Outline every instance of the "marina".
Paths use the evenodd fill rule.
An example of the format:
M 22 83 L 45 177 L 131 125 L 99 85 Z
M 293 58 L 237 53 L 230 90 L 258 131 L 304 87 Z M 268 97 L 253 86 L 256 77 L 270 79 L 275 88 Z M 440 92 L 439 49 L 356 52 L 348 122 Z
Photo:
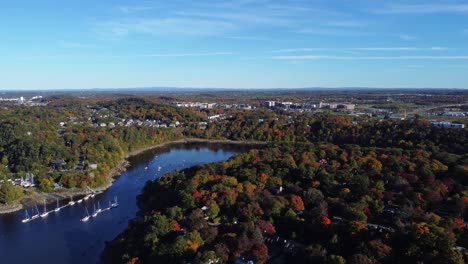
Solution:
M 40 213 L 38 208 L 37 205 L 31 208 L 32 212 L 37 212 L 33 216 L 29 216 L 28 209 L 25 210 L 25 217 L 20 221 L 23 223 L 27 223 L 33 220 L 47 217 L 49 214 L 54 212 L 57 213 L 62 209 L 70 206 L 74 206 L 77 202 L 79 204 L 88 199 L 95 196 L 95 195 L 101 193 L 99 192 L 93 192 L 92 194 L 88 194 L 84 197 L 76 202 L 75 201 L 74 203 L 73 198 L 66 204 L 62 206 L 59 206 L 59 201 L 57 198 L 56 203 L 56 208 L 55 208 L 51 210 L 47 211 L 47 208 L 46 201 L 44 201 L 44 208 L 42 213 Z M 110 210 L 110 209 L 114 207 L 112 202 L 110 200 L 109 202 L 109 207 L 104 209 L 104 210 L 98 209 L 93 216 L 94 217 L 101 212 L 105 210 Z M 116 204 L 117 199 L 115 196 L 115 202 Z M 99 200 L 98 202 L 98 207 L 99 209 Z
M 34 205 L 20 211 L 0 216 L 0 258 L 3 263 L 69 263 L 73 264 L 86 263 L 98 263 L 106 241 L 112 240 L 127 227 L 128 221 L 134 218 L 138 210 L 136 198 L 140 193 L 146 182 L 154 179 L 156 173 L 160 176 L 173 171 L 177 168 L 181 169 L 200 164 L 204 164 L 228 159 L 235 152 L 226 146 L 207 147 L 194 144 L 190 146 L 184 145 L 175 145 L 165 148 L 146 152 L 129 159 L 131 166 L 118 178 L 114 182 L 111 187 L 101 193 L 89 191 L 78 197 L 73 197 L 74 205 L 69 205 L 70 197 L 65 200 L 47 199 L 47 217 L 40 217 L 44 210 L 42 199 L 37 205 L 38 211 Z M 93 217 L 94 207 L 98 210 L 98 201 L 102 212 Z M 89 214 L 90 216 L 87 221 L 80 221 Z M 84 199 L 81 204 L 76 203 L 80 199 Z M 25 248 L 29 249 L 27 254 L 23 253 Z M 158 174 L 158 165 L 162 167 Z M 183 159 L 187 160 L 183 166 L 182 162 Z M 54 254 L 49 253 L 54 248 Z M 47 237 L 47 244 L 43 239 Z M 144 168 L 149 165 L 148 171 Z M 33 215 L 38 215 L 32 220 Z

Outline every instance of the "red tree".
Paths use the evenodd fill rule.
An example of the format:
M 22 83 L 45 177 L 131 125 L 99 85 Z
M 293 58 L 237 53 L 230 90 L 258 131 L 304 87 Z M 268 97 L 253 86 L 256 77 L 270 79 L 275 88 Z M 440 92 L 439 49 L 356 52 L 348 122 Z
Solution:
M 255 244 L 252 249 L 252 253 L 253 257 L 257 260 L 257 263 L 265 263 L 268 259 L 268 249 L 266 245 L 262 243 L 257 243 L 259 244 Z
M 268 234 L 272 235 L 276 233 L 276 229 L 275 228 L 270 222 L 262 220 L 259 220 L 257 223 L 258 228 L 263 232 Z
M 296 195 L 291 195 L 291 204 L 294 210 L 297 211 L 303 211 L 305 209 L 303 201 L 301 197 Z
M 332 223 L 331 219 L 326 216 L 322 216 L 321 219 L 321 221 L 320 221 L 322 225 L 331 225 Z

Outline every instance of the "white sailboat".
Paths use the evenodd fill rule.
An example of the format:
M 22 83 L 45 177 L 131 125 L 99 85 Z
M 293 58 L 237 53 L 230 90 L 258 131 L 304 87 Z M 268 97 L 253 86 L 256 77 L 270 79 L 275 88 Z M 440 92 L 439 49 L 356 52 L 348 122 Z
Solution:
M 85 222 L 89 220 L 90 218 L 89 212 L 88 211 L 86 206 L 85 209 L 86 215 L 80 220 L 83 222 Z
M 47 213 L 46 202 L 44 199 L 44 210 L 42 214 L 39 216 L 44 217 L 46 217 L 49 213 L 48 211 Z
M 73 201 L 73 197 L 71 195 L 71 199 L 68 204 L 72 206 L 76 203 Z
M 28 213 L 27 208 L 25 211 L 25 217 L 22 221 L 22 223 L 25 223 L 31 220 L 31 219 Z
M 31 220 L 38 218 L 40 215 L 39 211 L 37 207 L 37 206 L 36 204 L 34 208 L 33 207 L 33 212 L 34 214 L 34 209 L 35 207 L 37 213 L 35 215 L 31 216 Z
M 98 212 L 96 210 L 96 206 L 94 203 L 93 207 L 94 205 L 94 210 L 92 216 L 92 217 L 96 217 L 98 214 Z
M 114 196 L 114 201 L 115 202 L 111 203 L 111 207 L 117 207 L 118 205 L 117 196 Z
M 56 212 L 60 211 L 59 202 L 58 198 L 56 201 L 57 204 L 56 207 L 54 211 Z
M 160 166 L 158 166 L 158 172 L 161 171 L 162 167 Z
M 103 210 L 100 208 L 100 204 L 98 200 L 98 202 L 97 205 L 98 203 L 97 210 L 96 212 L 99 213 Z

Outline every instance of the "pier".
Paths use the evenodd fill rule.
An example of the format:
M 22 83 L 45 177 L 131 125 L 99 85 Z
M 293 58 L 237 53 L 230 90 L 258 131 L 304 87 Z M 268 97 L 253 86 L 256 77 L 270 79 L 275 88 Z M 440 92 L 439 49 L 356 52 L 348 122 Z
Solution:
M 45 204 L 44 206 L 44 211 L 40 212 L 36 205 L 31 208 L 32 209 L 31 216 L 29 213 L 27 208 L 25 211 L 25 218 L 21 220 L 23 224 L 24 223 L 27 223 L 32 221 L 38 219 L 44 218 L 50 214 L 59 212 L 61 209 L 78 204 L 82 203 L 83 201 L 92 198 L 96 195 L 102 193 L 100 192 L 94 192 L 93 190 L 89 189 L 91 192 L 82 198 L 76 201 L 76 202 L 72 199 L 67 203 L 61 206 L 60 207 L 57 199 L 57 206 L 54 208 L 48 211 L 47 212 Z M 106 208 L 100 211 L 109 210 L 114 207 L 111 206 L 114 203 L 111 203 L 110 207 L 111 208 Z

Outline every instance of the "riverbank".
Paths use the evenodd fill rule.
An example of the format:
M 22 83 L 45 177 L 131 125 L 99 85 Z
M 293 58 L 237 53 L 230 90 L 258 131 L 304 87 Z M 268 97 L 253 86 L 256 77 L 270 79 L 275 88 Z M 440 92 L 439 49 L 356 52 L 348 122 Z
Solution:
M 135 150 L 128 153 L 124 156 L 117 166 L 110 171 L 108 179 L 106 183 L 102 186 L 96 189 L 98 191 L 103 191 L 111 187 L 116 178 L 122 174 L 130 164 L 128 160 L 130 158 L 141 154 L 148 151 L 173 145 L 182 144 L 198 143 L 217 144 L 221 144 L 244 145 L 257 145 L 261 146 L 267 144 L 267 142 L 255 141 L 236 141 L 224 139 L 212 139 L 190 138 L 184 138 L 178 140 L 170 141 L 146 147 Z
M 116 167 L 112 168 L 109 173 L 107 182 L 99 187 L 92 189 L 97 192 L 102 192 L 111 187 L 116 178 L 118 178 L 126 169 L 130 164 L 128 160 L 130 157 L 137 156 L 147 151 L 165 147 L 172 145 L 196 143 L 239 145 L 256 145 L 260 146 L 268 144 L 267 142 L 253 141 L 238 141 L 218 139 L 185 138 L 162 143 L 138 149 L 130 152 L 125 155 Z M 31 195 L 23 198 L 15 204 L 7 206 L 5 205 L 0 206 L 0 215 L 16 212 L 24 208 L 28 208 L 38 204 L 43 204 L 44 200 L 48 204 L 54 203 L 58 200 L 61 201 L 87 195 L 87 190 L 75 188 L 73 189 L 63 189 L 53 193 L 49 193 L 35 192 Z

